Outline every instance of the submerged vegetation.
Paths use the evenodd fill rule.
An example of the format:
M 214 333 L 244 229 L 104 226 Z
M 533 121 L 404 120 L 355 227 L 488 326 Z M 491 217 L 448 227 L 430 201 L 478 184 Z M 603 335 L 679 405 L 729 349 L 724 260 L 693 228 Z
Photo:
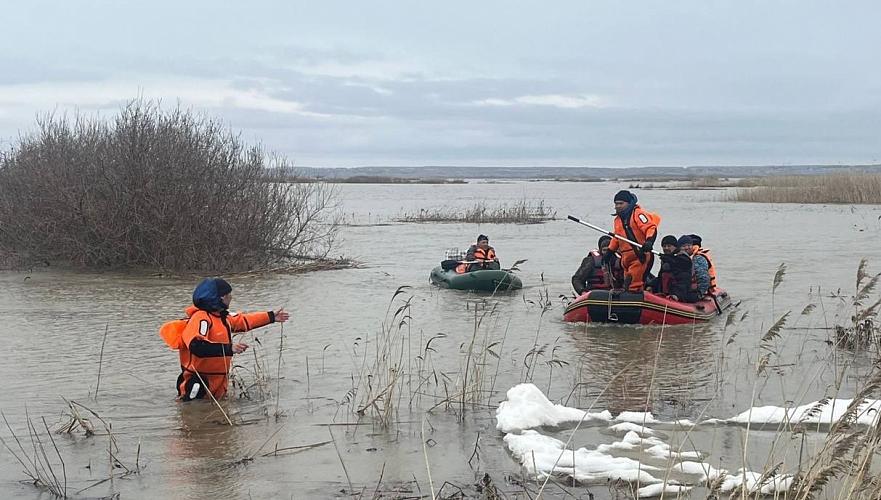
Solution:
M 731 201 L 771 203 L 817 203 L 840 204 L 881 204 L 881 171 L 848 171 L 844 172 L 822 175 L 776 176 L 761 177 L 752 179 L 756 187 L 736 190 L 727 197 Z
M 834 325 L 834 332 L 836 345 L 853 350 L 870 350 L 876 360 L 881 361 L 881 326 L 877 321 L 881 299 L 870 303 L 870 298 L 878 283 L 881 278 L 881 274 L 870 275 L 867 270 L 867 262 L 864 258 L 860 263 L 857 271 L 854 296 L 848 298 L 840 297 L 852 310 L 852 315 L 848 323 Z
M 216 121 L 179 109 L 164 113 L 155 103 L 138 100 L 128 104 L 111 122 L 76 114 L 73 118 L 48 116 L 39 121 L 36 133 L 24 137 L 0 158 L 0 255 L 3 261 L 20 263 L 47 262 L 83 267 L 143 267 L 173 271 L 247 271 L 299 261 L 300 257 L 325 257 L 332 248 L 339 228 L 335 216 L 337 192 L 322 183 L 279 183 L 266 180 L 266 167 L 285 167 L 285 160 L 269 157 L 260 146 L 249 146 Z
M 484 202 L 479 202 L 469 208 L 462 208 L 444 207 L 427 209 L 423 208 L 416 212 L 405 212 L 395 220 L 399 222 L 418 223 L 440 222 L 447 223 L 499 223 L 532 224 L 547 222 L 555 219 L 557 213 L 546 205 L 544 200 L 533 202 L 522 199 L 511 204 L 501 203 L 495 206 L 489 206 Z

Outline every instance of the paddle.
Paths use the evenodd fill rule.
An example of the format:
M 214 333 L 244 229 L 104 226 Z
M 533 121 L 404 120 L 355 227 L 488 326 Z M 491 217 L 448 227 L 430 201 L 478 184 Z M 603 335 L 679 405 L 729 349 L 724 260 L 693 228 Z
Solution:
M 581 220 L 571 215 L 567 215 L 568 219 L 603 233 L 611 237 L 638 247 L 641 247 L 642 245 L 636 242 L 622 236 L 616 234 L 612 232 L 607 231 L 602 228 Z M 650 252 L 658 256 L 662 255 L 660 252 L 653 250 Z

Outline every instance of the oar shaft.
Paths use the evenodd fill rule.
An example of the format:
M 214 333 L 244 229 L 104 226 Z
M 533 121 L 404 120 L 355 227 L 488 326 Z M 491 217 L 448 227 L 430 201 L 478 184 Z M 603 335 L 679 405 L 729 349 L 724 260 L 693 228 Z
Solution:
M 612 232 L 607 231 L 602 228 L 585 221 L 583 221 L 578 218 L 568 214 L 568 219 L 603 233 L 611 237 L 640 248 L 642 245 L 625 237 L 619 235 Z M 662 254 L 656 251 L 652 250 L 651 254 L 652 253 L 659 256 Z

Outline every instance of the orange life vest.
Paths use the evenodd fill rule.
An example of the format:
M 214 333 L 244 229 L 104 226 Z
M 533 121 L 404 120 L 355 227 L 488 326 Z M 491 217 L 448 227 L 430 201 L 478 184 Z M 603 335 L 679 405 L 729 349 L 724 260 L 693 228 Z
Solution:
M 489 261 L 495 260 L 496 256 L 494 248 L 490 247 L 485 250 L 479 247 L 474 251 L 474 258 L 477 260 L 491 260 Z
M 616 215 L 614 219 L 614 232 L 615 234 L 632 240 L 641 245 L 648 239 L 654 238 L 657 234 L 657 226 L 661 221 L 661 217 L 654 213 L 644 210 L 638 204 L 634 206 L 629 218 L 627 228 L 620 217 Z M 635 250 L 632 245 L 613 238 L 609 246 L 609 250 L 621 253 Z
M 714 266 L 709 249 L 699 247 L 691 257 L 693 259 L 695 255 L 700 255 L 707 259 L 708 267 L 708 272 L 710 279 L 710 283 L 708 289 L 708 293 L 714 291 L 717 287 L 717 282 L 715 266 Z M 693 275 L 692 279 L 693 289 L 697 289 L 696 277 Z
M 485 250 L 477 246 L 473 253 L 473 259 L 480 261 L 494 261 L 496 258 L 496 254 L 492 246 Z M 475 264 L 461 263 L 456 268 L 456 274 L 463 274 L 467 272 L 472 265 L 483 265 L 479 263 Z
M 272 319 L 269 312 L 243 313 L 227 313 L 209 312 L 190 306 L 186 311 L 189 318 L 180 333 L 179 341 L 177 342 L 182 373 L 178 380 L 179 395 L 185 400 L 203 396 L 205 391 L 199 390 L 190 395 L 193 384 L 199 383 L 204 390 L 209 390 L 218 400 L 226 394 L 228 385 L 228 373 L 232 363 L 232 355 L 201 357 L 191 353 L 189 347 L 195 339 L 217 344 L 232 344 L 232 333 L 246 331 L 270 324 Z M 160 333 L 169 345 L 173 344 L 165 335 L 172 336 L 170 332 L 174 326 L 179 326 L 179 320 L 162 326 L 167 334 Z

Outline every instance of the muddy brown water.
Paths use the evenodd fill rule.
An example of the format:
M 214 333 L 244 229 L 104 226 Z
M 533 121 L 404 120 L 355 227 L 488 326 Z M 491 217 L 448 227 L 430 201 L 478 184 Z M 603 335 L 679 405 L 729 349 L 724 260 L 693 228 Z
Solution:
M 0 408 L 27 449 L 31 444 L 25 422 L 45 417 L 50 426 L 66 420 L 65 398 L 83 403 L 111 423 L 119 460 L 131 470 L 138 462 L 141 472 L 95 484 L 109 476 L 108 436 L 54 435 L 65 465 L 69 493 L 79 497 L 100 497 L 119 493 L 122 498 L 314 498 L 344 496 L 349 484 L 369 498 L 377 489 L 387 495 L 430 495 L 429 467 L 435 490 L 472 492 L 475 479 L 487 472 L 506 494 L 518 496 L 520 472 L 495 428 L 494 409 L 509 387 L 525 379 L 524 359 L 536 340 L 547 349 L 536 359 L 532 381 L 556 402 L 613 411 L 650 409 L 659 419 L 729 417 L 755 405 L 803 404 L 827 396 L 850 397 L 868 360 L 830 350 L 826 327 L 845 320 L 851 312 L 836 295 L 852 293 L 859 259 L 869 258 L 870 270 L 881 270 L 880 208 L 863 206 L 737 204 L 721 201 L 722 191 L 635 190 L 644 207 L 662 214 L 661 234 L 699 233 L 714 253 L 722 284 L 740 304 L 731 326 L 724 322 L 672 328 L 574 325 L 563 323 L 561 295 L 572 295 L 568 280 L 586 251 L 594 247 L 598 234 L 565 220 L 536 225 L 414 224 L 375 225 L 403 212 L 438 206 L 467 207 L 482 199 L 490 204 L 543 198 L 563 218 L 570 213 L 600 225 L 610 225 L 611 198 L 620 183 L 511 182 L 458 185 L 342 185 L 343 210 L 356 225 L 344 228 L 340 253 L 359 259 L 366 267 L 298 275 L 232 277 L 235 309 L 288 308 L 294 317 L 286 327 L 281 380 L 276 380 L 280 327 L 274 324 L 244 339 L 257 349 L 237 358 L 247 380 L 256 360 L 264 366 L 272 396 L 229 400 L 223 405 L 238 425 L 230 427 L 210 402 L 179 404 L 174 399 L 174 383 L 179 370 L 176 353 L 168 350 L 156 333 L 161 322 L 179 317 L 196 282 L 192 279 L 48 269 L 0 273 L 0 328 L 6 355 L 0 371 L 4 383 Z M 405 374 L 412 377 L 419 349 L 433 336 L 431 360 L 440 380 L 436 386 L 416 390 L 409 380 L 392 426 L 382 427 L 374 415 L 356 416 L 350 390 L 380 329 L 393 293 L 402 284 L 411 286 L 399 300 L 412 295 Z M 427 276 L 449 246 L 465 247 L 480 233 L 488 234 L 504 265 L 520 259 L 525 290 L 493 297 L 433 288 Z M 493 309 L 478 331 L 504 341 L 490 358 L 483 404 L 449 408 L 434 396 L 454 389 L 474 327 L 474 308 Z M 691 433 L 693 446 L 710 454 L 709 462 L 735 470 L 742 465 L 742 427 L 716 426 Z M 14 456 L 4 449 L 0 455 L 0 491 L 3 497 L 50 498 L 28 482 Z M 773 370 L 755 376 L 758 340 L 781 314 L 793 311 L 776 347 Z M 755 430 L 746 464 L 759 471 L 768 460 L 767 435 Z M 612 496 L 604 484 L 569 488 L 575 496 Z M 578 434 L 578 446 L 593 446 L 601 437 L 589 428 Z M 262 456 L 276 449 L 331 442 L 295 453 Z M 772 299 L 772 279 L 781 261 L 788 268 Z M 108 331 L 97 398 L 98 362 L 105 326 Z M 542 316 L 540 303 L 545 292 L 552 305 Z M 809 315 L 799 314 L 808 303 L 817 305 Z M 9 443 L 12 435 L 5 427 L 0 433 Z M 60 463 L 51 458 L 60 479 Z

